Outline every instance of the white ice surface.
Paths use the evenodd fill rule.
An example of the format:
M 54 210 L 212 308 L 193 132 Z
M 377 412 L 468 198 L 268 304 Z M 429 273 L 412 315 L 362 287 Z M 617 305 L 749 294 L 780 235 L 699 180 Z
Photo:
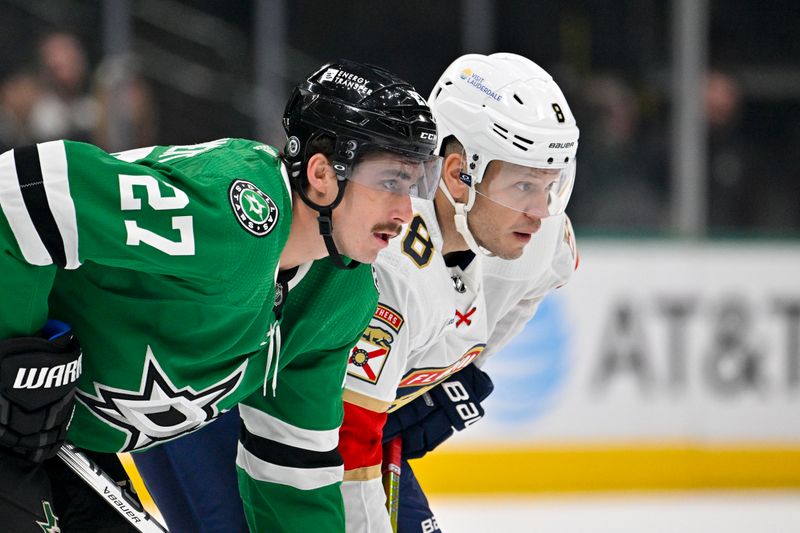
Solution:
M 697 491 L 666 493 L 628 493 L 593 495 L 545 496 L 500 498 L 493 496 L 457 499 L 448 497 L 432 497 L 431 502 L 443 533 L 739 533 L 800 533 L 800 491 Z

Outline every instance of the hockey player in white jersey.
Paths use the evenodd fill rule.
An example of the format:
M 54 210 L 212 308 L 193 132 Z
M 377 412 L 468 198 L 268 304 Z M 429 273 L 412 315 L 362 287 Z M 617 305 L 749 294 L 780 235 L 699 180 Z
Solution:
M 379 257 L 376 268 L 380 293 L 378 310 L 350 357 L 345 394 L 345 418 L 341 429 L 339 449 L 345 463 L 344 497 L 348 532 L 391 532 L 380 471 L 384 430 L 403 436 L 404 458 L 419 457 L 450 435 L 483 416 L 478 402 L 491 391 L 491 381 L 477 366 L 519 332 L 548 292 L 566 282 L 578 264 L 570 223 L 564 211 L 574 183 L 578 128 L 562 92 L 548 73 L 526 58 L 514 54 L 500 53 L 487 56 L 472 54 L 459 58 L 446 69 L 428 99 L 439 129 L 440 155 L 445 156 L 440 187 L 434 202 L 414 202 L 415 217 Z M 435 521 L 408 465 L 404 462 L 399 531 L 436 531 Z

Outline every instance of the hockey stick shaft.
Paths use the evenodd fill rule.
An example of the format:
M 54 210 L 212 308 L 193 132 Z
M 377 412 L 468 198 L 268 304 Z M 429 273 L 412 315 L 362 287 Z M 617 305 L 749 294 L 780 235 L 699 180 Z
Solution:
M 402 436 L 397 436 L 383 446 L 383 463 L 382 467 L 383 483 L 386 494 L 386 504 L 390 519 L 393 532 L 397 533 L 397 528 L 399 508 L 399 493 L 402 453 Z
M 148 513 L 139 507 L 139 505 L 90 459 L 71 444 L 65 443 L 58 452 L 58 457 L 73 471 L 102 497 L 107 503 L 113 507 L 133 526 L 143 533 L 164 533 L 168 530 Z

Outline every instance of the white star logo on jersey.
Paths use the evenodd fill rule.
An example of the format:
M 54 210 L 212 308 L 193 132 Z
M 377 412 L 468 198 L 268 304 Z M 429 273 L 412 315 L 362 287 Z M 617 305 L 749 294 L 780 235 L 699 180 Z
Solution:
M 79 390 L 78 398 L 94 415 L 128 435 L 122 451 L 129 451 L 145 447 L 155 442 L 169 440 L 187 432 L 195 430 L 206 424 L 221 414 L 217 403 L 236 389 L 241 382 L 247 364 L 247 360 L 225 379 L 199 392 L 188 386 L 181 388 L 175 386 L 160 366 L 148 344 L 139 390 L 133 391 L 109 387 L 94 383 L 96 397 Z
M 36 523 L 41 528 L 44 533 L 61 533 L 61 529 L 58 525 L 58 516 L 57 518 L 52 510 L 50 502 L 46 501 L 42 501 L 43 509 L 46 521 L 36 521 Z
M 262 217 L 262 213 L 264 208 L 264 204 L 262 204 L 260 198 L 258 198 L 252 194 L 246 194 L 246 193 L 241 196 L 249 203 L 249 211 L 255 213 L 258 217 Z

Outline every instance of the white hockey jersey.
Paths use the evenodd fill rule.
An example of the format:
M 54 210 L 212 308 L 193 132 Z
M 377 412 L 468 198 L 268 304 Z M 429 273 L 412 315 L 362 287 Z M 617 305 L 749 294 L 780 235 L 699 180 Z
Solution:
M 413 219 L 378 257 L 375 267 L 379 292 L 379 304 L 373 319 L 351 354 L 345 385 L 345 419 L 340 432 L 340 451 L 345 461 L 345 481 L 342 486 L 348 531 L 391 532 L 380 475 L 382 430 L 387 412 L 401 407 L 472 362 L 480 365 L 516 335 L 533 315 L 545 294 L 567 281 L 577 265 L 577 255 L 571 226 L 566 215 L 546 218 L 519 259 L 511 261 L 462 253 L 448 258 L 448 265 L 441 253 L 442 237 L 432 202 L 415 199 Z

